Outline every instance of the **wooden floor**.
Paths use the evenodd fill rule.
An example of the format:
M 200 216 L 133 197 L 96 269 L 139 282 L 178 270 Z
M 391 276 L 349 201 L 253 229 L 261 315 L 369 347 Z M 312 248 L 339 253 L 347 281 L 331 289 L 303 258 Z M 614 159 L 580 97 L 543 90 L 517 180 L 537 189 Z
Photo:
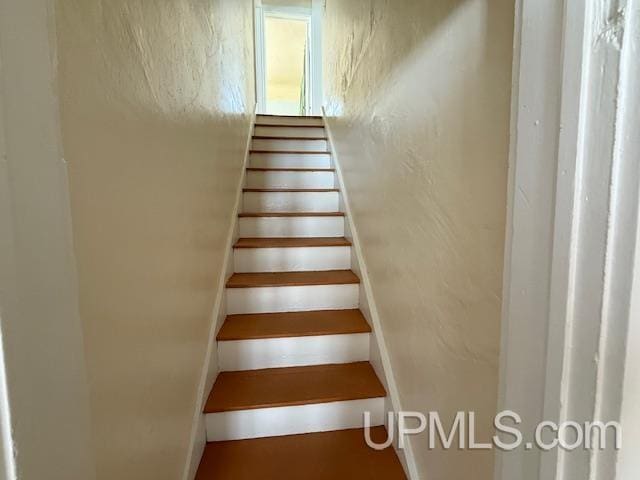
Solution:
M 392 447 L 379 451 L 367 446 L 364 439 L 364 430 L 359 429 L 234 441 L 208 443 L 195 480 L 398 480 L 406 478 L 401 465 Z M 371 428 L 371 438 L 381 444 L 387 439 L 384 427 Z

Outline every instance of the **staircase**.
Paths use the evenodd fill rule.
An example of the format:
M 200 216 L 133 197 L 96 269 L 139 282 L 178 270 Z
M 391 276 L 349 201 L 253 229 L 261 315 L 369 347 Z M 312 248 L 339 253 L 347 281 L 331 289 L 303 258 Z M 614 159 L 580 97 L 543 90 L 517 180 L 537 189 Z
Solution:
M 257 116 L 238 227 L 240 237 L 234 247 L 234 273 L 228 280 L 226 294 L 227 317 L 217 336 L 220 372 L 204 408 L 208 443 L 197 474 L 197 480 L 230 479 L 405 479 L 404 472 L 392 447 L 380 451 L 369 448 L 364 441 L 363 411 L 371 411 L 373 438 L 382 443 L 387 437 L 383 426 L 386 391 L 369 362 L 371 329 L 359 309 L 359 277 L 351 271 L 351 243 L 345 237 L 344 213 L 321 117 Z

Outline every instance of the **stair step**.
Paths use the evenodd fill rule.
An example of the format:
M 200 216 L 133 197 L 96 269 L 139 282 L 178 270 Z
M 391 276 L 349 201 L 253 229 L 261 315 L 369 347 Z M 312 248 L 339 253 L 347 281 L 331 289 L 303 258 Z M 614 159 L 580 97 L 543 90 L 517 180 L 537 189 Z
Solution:
M 308 151 L 312 152 L 321 151 L 327 151 L 328 147 L 328 141 L 325 139 L 317 139 L 313 138 L 309 139 L 303 139 L 291 138 L 277 139 L 265 138 L 267 139 L 252 137 L 251 148 L 255 150 L 290 151 Z
M 239 214 L 239 234 L 243 237 L 341 237 L 345 235 L 344 216 L 343 212 L 245 212 Z
M 365 442 L 363 429 L 346 430 L 231 441 L 215 442 L 207 444 L 195 480 L 231 479 L 238 480 L 297 480 L 301 479 L 312 480 L 347 479 L 356 480 L 404 480 L 406 476 L 392 446 L 382 450 L 373 450 Z M 371 428 L 371 439 L 377 443 L 383 443 L 387 438 L 386 429 L 382 426 Z
M 296 189 L 292 188 L 243 188 L 243 192 L 248 193 L 316 193 L 337 192 L 341 191 L 337 188 L 318 188 L 314 189 L 308 188 L 300 188 Z
M 260 128 L 324 128 L 323 126 L 311 125 L 277 125 L 266 123 L 256 123 L 253 127 Z
M 334 169 L 326 168 L 321 169 L 313 168 L 291 169 L 293 168 L 259 168 L 250 167 L 246 169 L 246 188 L 301 188 L 305 189 L 326 188 L 336 188 L 335 181 L 335 173 Z
M 255 135 L 255 133 L 252 137 L 253 139 L 264 140 L 291 140 L 296 141 L 303 140 L 301 141 L 308 140 L 325 140 L 329 139 L 325 136 L 299 136 L 291 137 L 293 136 L 271 135 Z
M 242 212 L 237 215 L 242 218 L 253 217 L 344 217 L 344 212 Z
M 219 373 L 205 406 L 205 413 L 210 413 L 325 403 L 384 397 L 386 392 L 369 362 L 357 362 L 347 364 L 281 368 L 259 370 Z
M 285 154 L 308 155 L 326 155 L 332 152 L 326 151 L 317 151 L 295 150 L 271 150 L 251 149 L 249 153 L 252 154 Z
M 234 246 L 234 272 L 239 273 L 321 271 L 329 271 L 350 269 L 351 263 L 351 243 L 343 237 L 252 237 L 250 238 L 240 238 Z
M 280 238 L 239 238 L 233 248 L 243 249 L 241 248 L 289 248 L 312 247 L 328 247 L 351 246 L 351 242 L 343 237 L 308 237 L 304 238 L 288 237 Z
M 322 119 L 322 116 L 318 115 L 294 115 L 272 114 L 267 114 L 261 113 L 257 114 L 257 118 L 269 118 L 292 119 Z
M 335 168 L 279 168 L 257 167 L 247 167 L 246 170 L 249 171 L 268 172 L 272 171 L 277 172 L 335 172 Z
M 254 130 L 254 136 L 271 137 L 278 136 L 288 138 L 319 138 L 326 139 L 327 135 L 324 127 L 320 126 L 292 125 L 294 126 L 256 124 Z
M 242 211 L 259 212 L 304 212 L 308 211 L 321 212 L 332 212 L 340 210 L 340 197 L 339 192 L 329 189 L 308 189 L 305 191 L 302 189 L 269 189 L 272 191 L 243 191 Z
M 232 315 L 227 317 L 217 336 L 217 341 L 227 341 L 257 339 L 299 337 L 306 336 L 334 335 L 364 333 L 371 333 L 371 328 L 358 308 L 350 310 L 336 310 L 256 314 Z
M 300 116 L 288 116 L 266 115 L 258 115 L 256 119 L 256 124 L 261 125 L 267 125 L 271 126 L 275 125 L 290 126 L 305 126 L 322 127 L 324 126 L 322 117 Z
M 346 310 L 275 313 L 240 315 L 228 315 L 218 336 L 218 360 L 220 371 L 231 371 L 332 364 L 341 364 L 366 361 L 370 360 L 370 327 L 358 309 Z
M 324 126 L 306 125 L 301 124 L 293 125 L 278 124 L 260 123 L 256 123 L 255 122 L 254 127 L 259 128 L 263 127 L 274 128 L 324 128 Z
M 303 155 L 292 153 L 253 153 L 250 155 L 249 164 L 250 167 L 281 168 L 331 168 L 331 157 L 329 153 L 316 154 L 308 155 L 310 154 Z
M 338 285 L 356 284 L 360 283 L 360 279 L 350 270 L 331 270 L 329 271 L 291 272 L 272 272 L 250 273 L 234 273 L 227 282 L 226 287 L 232 288 L 284 287 L 301 286 Z

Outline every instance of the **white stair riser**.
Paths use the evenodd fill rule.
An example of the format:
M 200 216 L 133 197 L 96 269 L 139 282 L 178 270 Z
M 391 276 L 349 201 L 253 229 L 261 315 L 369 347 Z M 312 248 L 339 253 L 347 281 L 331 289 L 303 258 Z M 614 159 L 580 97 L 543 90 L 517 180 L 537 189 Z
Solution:
M 338 216 L 326 217 L 244 217 L 239 219 L 239 233 L 241 237 L 257 237 L 261 238 L 268 237 L 274 237 L 278 238 L 287 237 L 341 237 L 345 235 L 344 224 L 344 217 Z
M 350 309 L 357 308 L 359 296 L 359 284 L 346 284 L 344 285 L 294 286 L 274 287 L 240 288 L 227 288 L 227 314 L 283 312 L 340 309 Z
M 326 133 L 324 127 L 272 127 L 256 126 L 255 128 L 254 135 L 259 136 L 287 137 L 296 138 L 302 137 L 311 138 L 326 138 Z
M 323 122 L 321 118 L 312 118 L 281 116 L 274 116 L 258 115 L 256 119 L 256 124 L 269 125 L 300 125 L 319 126 L 323 126 Z
M 361 428 L 365 425 L 363 412 L 367 411 L 371 412 L 371 426 L 379 426 L 384 424 L 384 397 L 376 398 L 304 405 L 244 410 L 206 414 L 205 418 L 207 441 L 237 440 L 241 439 L 298 434 L 356 428 Z
M 305 140 L 271 139 L 252 139 L 252 149 L 255 150 L 280 151 L 302 151 L 323 152 L 327 151 L 327 140 Z
M 249 166 L 257 168 L 331 168 L 331 158 L 329 154 L 303 154 L 281 153 L 250 153 Z
M 246 184 L 247 188 L 334 188 L 335 181 L 333 172 L 303 171 L 298 172 L 294 171 L 247 171 L 247 177 Z
M 257 272 L 280 272 L 303 271 L 344 270 L 351 268 L 351 248 L 347 246 L 339 246 L 335 247 L 303 247 L 281 248 L 234 248 L 234 271 L 238 273 Z
M 329 364 L 348 363 L 369 360 L 369 352 L 370 338 L 367 332 L 357 334 L 327 335 L 232 341 L 226 341 L 218 342 L 218 352 L 219 364 L 221 371 L 233 371 Z
M 339 192 L 244 192 L 243 197 L 243 212 L 337 212 L 339 209 Z

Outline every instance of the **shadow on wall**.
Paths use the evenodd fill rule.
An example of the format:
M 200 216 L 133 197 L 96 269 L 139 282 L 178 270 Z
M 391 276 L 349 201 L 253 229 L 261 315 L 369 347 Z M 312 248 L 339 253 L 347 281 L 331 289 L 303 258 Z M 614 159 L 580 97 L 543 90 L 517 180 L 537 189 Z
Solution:
M 93 430 L 99 479 L 180 478 L 185 465 L 197 388 L 205 358 L 212 308 L 221 267 L 254 103 L 251 1 L 232 0 L 156 2 L 134 2 L 123 0 L 58 0 L 56 6 L 59 58 L 59 77 L 64 149 L 70 176 L 72 217 L 80 287 L 80 305 L 90 383 Z
M 328 0 L 325 21 L 325 87 L 328 121 L 333 133 L 372 286 L 404 410 L 437 411 L 448 424 L 457 411 L 476 411 L 478 419 L 477 437 L 480 442 L 490 437 L 497 399 L 504 230 L 505 226 L 513 22 L 513 2 L 508 0 L 422 1 Z M 428 450 L 426 434 L 414 439 L 413 447 L 420 472 L 426 478 L 492 478 L 493 453 L 487 452 Z

